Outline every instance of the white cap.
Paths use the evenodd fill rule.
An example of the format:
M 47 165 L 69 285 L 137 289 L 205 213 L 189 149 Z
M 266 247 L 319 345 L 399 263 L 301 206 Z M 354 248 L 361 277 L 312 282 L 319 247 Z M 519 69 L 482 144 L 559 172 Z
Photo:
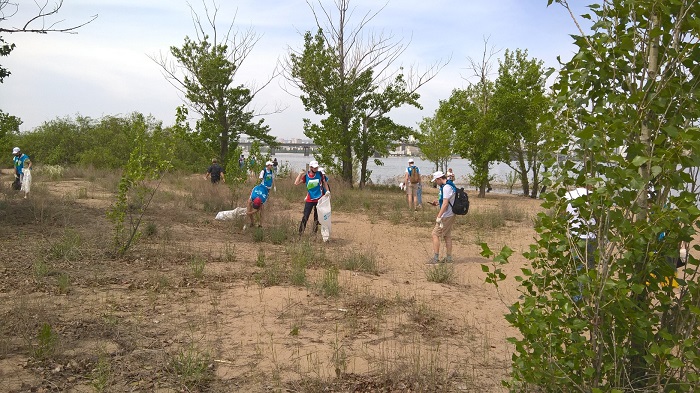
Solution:
M 437 171 L 432 174 L 432 180 L 430 181 L 434 182 L 436 179 L 444 177 L 446 175 L 441 171 Z
M 408 163 L 414 163 L 414 161 L 411 157 L 408 161 Z
M 309 163 L 309 166 L 312 168 L 318 168 L 319 166 L 318 162 L 314 160 Z
M 267 161 L 266 163 L 266 167 L 268 165 L 273 165 L 272 161 Z
M 20 152 L 20 148 L 18 147 L 14 147 L 12 151 L 12 154 L 16 154 Z

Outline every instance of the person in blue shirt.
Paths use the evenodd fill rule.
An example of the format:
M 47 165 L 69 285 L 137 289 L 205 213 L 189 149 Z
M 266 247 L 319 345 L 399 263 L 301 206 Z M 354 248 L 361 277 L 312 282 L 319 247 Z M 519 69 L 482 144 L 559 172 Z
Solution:
M 247 214 L 250 220 L 250 225 L 252 228 L 255 224 L 255 218 L 257 215 L 258 221 L 258 227 L 262 227 L 263 209 L 264 205 L 268 198 L 269 192 L 268 188 L 262 184 L 258 184 L 252 189 L 251 194 L 248 200 L 247 207 Z
M 14 147 L 12 151 L 13 156 L 13 160 L 15 172 L 15 181 L 20 185 L 23 179 L 24 171 L 31 170 L 32 163 L 27 155 L 22 153 L 21 152 L 19 147 Z
M 452 262 L 452 245 L 451 232 L 455 217 L 451 207 L 454 203 L 456 188 L 452 180 L 448 180 L 446 175 L 441 171 L 436 171 L 432 176 L 432 181 L 439 187 L 438 196 L 438 200 L 430 204 L 440 207 L 436 217 L 436 223 L 432 232 L 432 241 L 434 254 L 427 264 L 436 264 L 439 262 L 440 238 L 444 238 L 446 253 L 446 258 L 442 261 L 447 262 Z
M 266 186 L 268 190 L 273 189 L 274 185 L 274 180 L 273 161 L 267 161 L 265 168 L 261 171 L 259 175 L 259 180 L 260 178 L 262 184 Z M 276 186 L 275 189 L 276 192 Z
M 309 164 L 309 171 L 302 171 L 297 177 L 295 181 L 295 186 L 304 183 L 306 186 L 307 194 L 305 200 L 305 205 L 302 219 L 299 228 L 299 234 L 301 235 L 305 230 L 308 219 L 312 210 L 314 211 L 314 224 L 313 231 L 315 234 L 318 230 L 319 223 L 318 214 L 316 208 L 318 201 L 325 193 L 330 195 L 323 175 L 319 170 L 319 165 L 317 161 L 311 161 Z

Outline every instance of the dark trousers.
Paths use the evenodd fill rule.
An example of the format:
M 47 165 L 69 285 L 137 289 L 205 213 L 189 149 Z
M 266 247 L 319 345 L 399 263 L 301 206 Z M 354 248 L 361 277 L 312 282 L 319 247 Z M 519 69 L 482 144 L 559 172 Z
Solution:
M 305 205 L 302 219 L 299 228 L 299 234 L 303 233 L 306 227 L 307 222 L 311 212 L 313 209 L 314 215 L 314 221 L 313 232 L 316 233 L 318 229 L 319 224 L 318 215 L 316 207 L 317 205 L 317 201 L 315 202 L 305 202 Z

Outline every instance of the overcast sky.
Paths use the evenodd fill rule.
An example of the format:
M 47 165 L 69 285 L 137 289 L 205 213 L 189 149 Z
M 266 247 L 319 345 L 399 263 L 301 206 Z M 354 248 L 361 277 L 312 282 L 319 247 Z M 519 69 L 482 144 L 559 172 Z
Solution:
M 181 46 L 186 36 L 195 36 L 190 10 L 185 0 L 65 0 L 58 17 L 63 27 L 79 24 L 98 13 L 98 18 L 75 34 L 52 33 L 45 35 L 25 33 L 5 34 L 3 38 L 17 46 L 10 56 L 0 58 L 0 63 L 12 73 L 0 87 L 0 110 L 22 118 L 21 131 L 29 130 L 53 119 L 81 115 L 97 119 L 106 115 L 126 115 L 135 111 L 154 116 L 166 126 L 172 125 L 176 107 L 183 103 L 178 91 L 165 80 L 159 67 L 148 56 L 169 55 L 169 46 Z M 390 114 L 398 123 L 414 127 L 422 118 L 433 114 L 440 100 L 449 98 L 452 89 L 465 87 L 469 83 L 468 58 L 481 58 L 485 37 L 497 49 L 527 49 L 530 56 L 541 59 L 547 67 L 558 67 L 557 56 L 568 61 L 575 51 L 570 34 L 576 33 L 576 28 L 567 11 L 559 5 L 546 6 L 547 0 L 391 0 L 367 28 L 391 34 L 409 46 L 397 65 L 426 67 L 436 62 L 451 60 L 436 78 L 420 89 L 422 110 L 408 108 L 395 111 Z M 239 72 L 237 83 L 261 85 L 272 74 L 278 60 L 286 55 L 289 47 L 300 49 L 303 43 L 302 32 L 316 30 L 312 14 L 305 0 L 226 0 L 221 2 L 218 17 L 220 28 L 225 30 L 234 18 L 240 30 L 251 28 L 261 37 Z M 255 98 L 254 107 L 265 110 L 280 105 L 287 108 L 284 112 L 265 117 L 273 135 L 283 138 L 303 137 L 302 119 L 309 116 L 298 99 L 282 90 L 283 80 L 275 80 Z M 34 0 L 16 0 L 19 4 L 18 14 L 3 23 L 2 27 L 19 27 L 37 10 Z M 371 10 L 379 10 L 383 2 L 376 0 L 350 0 L 357 17 Z M 586 0 L 571 0 L 577 7 L 576 14 L 584 13 Z M 193 7 L 203 15 L 202 0 L 190 0 Z M 333 10 L 333 0 L 323 0 Z

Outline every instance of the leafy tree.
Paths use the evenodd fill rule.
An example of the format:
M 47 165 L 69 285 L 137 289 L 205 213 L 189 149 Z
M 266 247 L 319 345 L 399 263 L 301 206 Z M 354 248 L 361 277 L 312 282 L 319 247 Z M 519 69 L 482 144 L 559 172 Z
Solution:
M 491 178 L 489 174 L 491 164 L 502 159 L 508 137 L 500 130 L 493 128 L 493 117 L 492 100 L 494 92 L 494 82 L 489 79 L 491 67 L 491 59 L 495 54 L 493 50 L 487 53 L 487 46 L 485 42 L 482 58 L 479 62 L 470 58 L 470 68 L 478 79 L 475 84 L 471 84 L 465 89 L 455 89 L 448 100 L 440 102 L 438 110 L 441 116 L 451 125 L 455 133 L 455 140 L 454 151 L 462 157 L 468 159 L 473 172 L 470 182 L 479 188 L 478 197 L 484 197 Z
M 506 50 L 503 61 L 499 61 L 499 74 L 496 80 L 492 101 L 492 108 L 494 112 L 494 126 L 504 133 L 511 140 L 507 144 L 506 155 L 503 159 L 517 174 L 521 180 L 523 195 L 537 197 L 539 182 L 539 171 L 542 164 L 543 155 L 547 153 L 545 142 L 548 138 L 548 133 L 551 129 L 545 122 L 550 104 L 545 94 L 545 73 L 541 62 L 536 59 L 528 59 L 527 51 L 518 49 L 514 52 Z M 530 190 L 529 175 L 532 171 L 533 186 Z
M 690 1 L 617 0 L 591 6 L 592 32 L 573 36 L 579 52 L 563 68 L 554 87 L 560 113 L 570 114 L 567 133 L 557 136 L 564 153 L 576 158 L 556 165 L 553 161 L 544 181 L 552 190 L 543 195 L 550 214 L 539 214 L 537 226 L 538 239 L 526 255 L 531 264 L 518 279 L 524 296 L 510 308 L 507 320 L 521 332 L 514 342 L 511 389 L 518 391 L 579 391 L 696 392 L 700 378 L 700 288 L 696 245 L 674 283 L 678 244 L 695 242 L 700 214 L 698 193 L 700 158 L 699 99 L 700 75 L 700 34 L 696 24 L 700 17 L 700 2 Z M 598 245 L 594 267 L 583 266 L 582 244 L 568 234 L 565 191 L 574 185 L 594 187 L 588 197 L 574 201 L 580 216 L 594 218 Z M 504 277 L 501 267 L 484 266 L 490 282 L 498 283 Z M 503 263 L 512 251 L 506 248 L 494 260 Z M 494 256 L 485 244 L 483 255 Z M 568 8 L 566 0 L 558 3 Z
M 445 172 L 453 154 L 454 129 L 450 125 L 443 117 L 439 111 L 436 111 L 433 117 L 429 117 L 423 118 L 419 125 L 420 132 L 417 136 L 417 145 L 420 149 L 423 155 L 430 161 L 435 163 L 435 170 L 441 170 Z
M 0 35 L 0 57 L 5 56 L 9 56 L 12 50 L 16 47 L 14 43 L 11 44 L 7 43 Z M 0 66 L 0 82 L 1 84 L 6 76 L 7 78 L 11 73 L 10 71 Z
M 0 147 L 1 151 L 10 151 L 14 136 L 19 135 L 19 127 L 22 122 L 18 117 L 8 114 L 0 110 Z
M 190 136 L 204 143 L 213 152 L 217 152 L 224 166 L 231 159 L 230 152 L 236 148 L 241 135 L 245 134 L 273 146 L 277 144 L 275 138 L 269 134 L 269 126 L 264 123 L 264 119 L 254 120 L 261 115 L 250 108 L 251 103 L 257 93 L 270 83 L 271 79 L 258 90 L 242 85 L 235 85 L 235 79 L 242 64 L 254 47 L 259 38 L 252 30 L 232 33 L 235 21 L 232 22 L 226 34 L 220 37 L 216 22 L 218 9 L 215 5 L 212 12 L 203 2 L 211 34 L 207 33 L 207 28 L 202 23 L 198 14 L 191 8 L 197 35 L 195 39 L 186 36 L 182 47 L 171 46 L 170 51 L 175 60 L 170 62 L 166 57 L 150 58 L 162 68 L 166 79 L 182 93 L 190 109 L 201 116 Z
M 300 52 L 290 52 L 286 65 L 286 78 L 302 92 L 300 97 L 306 110 L 325 117 L 316 124 L 305 118 L 304 124 L 305 134 L 321 147 L 319 153 L 323 164 L 333 169 L 340 168 L 342 179 L 353 185 L 355 159 L 361 163 L 360 188 L 367 179 L 367 160 L 376 154 L 388 153 L 391 143 L 407 137 L 411 129 L 396 124 L 388 118 L 389 111 L 407 104 L 419 107 L 417 90 L 435 76 L 438 67 L 434 65 L 422 73 L 408 72 L 409 78 L 404 75 L 402 67 L 395 71 L 389 71 L 405 49 L 404 45 L 384 35 L 365 35 L 365 28 L 378 13 L 368 13 L 353 27 L 351 23 L 350 0 L 339 0 L 334 3 L 337 8 L 337 21 L 333 19 L 333 14 L 318 1 L 327 26 L 322 25 L 313 7 L 318 29 L 315 35 L 307 31 L 304 36 L 304 49 Z

